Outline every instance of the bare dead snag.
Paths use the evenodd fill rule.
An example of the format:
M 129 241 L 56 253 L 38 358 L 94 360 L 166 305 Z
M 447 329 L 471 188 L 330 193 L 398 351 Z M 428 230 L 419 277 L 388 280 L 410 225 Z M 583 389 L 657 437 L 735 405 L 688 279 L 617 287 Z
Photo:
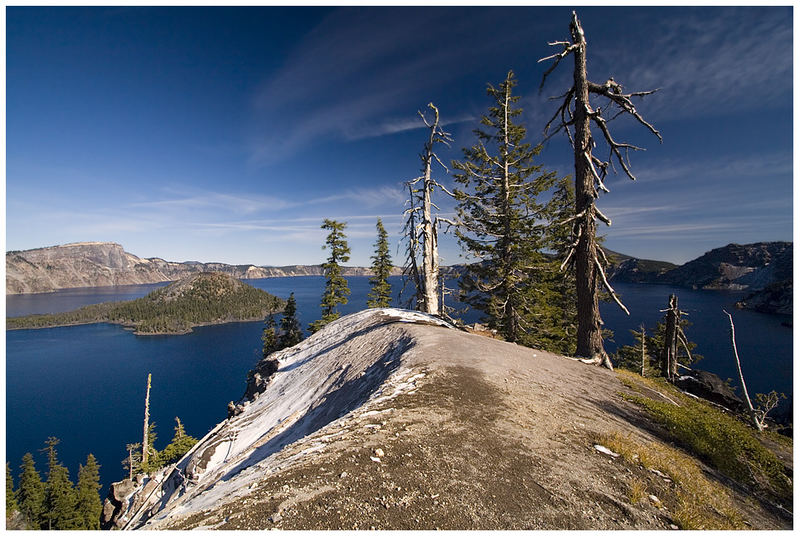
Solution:
M 635 180 L 630 168 L 629 151 L 642 149 L 614 139 L 608 127 L 608 122 L 623 114 L 632 116 L 661 140 L 661 134 L 639 114 L 632 102 L 633 97 L 643 97 L 656 91 L 624 93 L 622 86 L 611 78 L 601 85 L 587 79 L 585 34 L 574 11 L 570 27 L 571 40 L 551 42 L 551 46 L 562 47 L 561 51 L 538 61 L 554 60 L 544 74 L 540 88 L 544 86 L 547 76 L 554 71 L 562 59 L 572 54 L 574 60 L 573 85 L 560 98 L 560 105 L 543 130 L 547 139 L 564 130 L 574 150 L 576 204 L 573 231 L 575 243 L 566 256 L 563 267 L 574 265 L 576 280 L 578 323 L 576 355 L 589 358 L 584 361 L 612 368 L 611 362 L 603 347 L 602 326 L 598 303 L 598 287 L 601 282 L 618 305 L 628 314 L 626 309 L 608 282 L 598 253 L 600 249 L 596 241 L 596 220 L 611 226 L 611 221 L 594 206 L 600 191 L 609 192 L 604 182 L 609 168 L 616 161 L 628 177 Z M 592 125 L 599 129 L 609 150 L 608 158 L 604 161 L 592 154 L 596 144 L 591 132 Z M 608 102 L 607 106 L 592 107 L 589 101 L 590 93 Z M 613 113 L 609 120 L 604 116 L 607 112 Z
M 429 121 L 422 112 L 418 112 L 429 131 L 429 137 L 420 156 L 422 163 L 422 175 L 408 182 L 409 195 L 406 225 L 404 231 L 408 241 L 407 256 L 404 272 L 416 286 L 416 306 L 419 310 L 436 315 L 440 314 L 439 295 L 439 271 L 438 236 L 439 218 L 432 215 L 435 205 L 431 200 L 434 190 L 438 188 L 448 194 L 453 195 L 432 177 L 432 162 L 438 162 L 447 172 L 447 169 L 434 151 L 435 144 L 440 143 L 448 145 L 452 140 L 449 134 L 443 131 L 439 124 L 439 110 L 430 102 L 427 106 L 433 111 L 433 120 Z M 422 249 L 422 267 L 417 261 L 417 254 Z
M 746 408 L 757 429 L 762 432 L 763 426 L 755 410 L 749 397 L 742 371 L 735 340 L 735 326 L 731 314 L 724 310 L 722 311 L 728 316 L 730 324 L 730 331 L 732 346 L 743 394 L 745 400 Z
M 641 376 L 645 376 L 646 347 L 646 336 L 645 327 L 643 323 L 640 325 L 641 333 L 641 356 L 642 360 L 641 367 Z
M 151 385 L 151 378 L 152 376 L 149 372 L 148 376 L 146 393 L 144 417 L 142 451 L 142 466 L 147 467 L 149 455 L 149 443 L 148 439 L 149 433 L 149 401 Z

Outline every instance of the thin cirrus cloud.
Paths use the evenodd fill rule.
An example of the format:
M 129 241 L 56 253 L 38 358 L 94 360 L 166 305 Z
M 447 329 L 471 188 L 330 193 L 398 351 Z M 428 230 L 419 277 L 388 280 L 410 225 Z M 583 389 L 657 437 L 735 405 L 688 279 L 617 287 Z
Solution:
M 309 143 L 331 136 L 350 141 L 396 133 L 423 126 L 412 114 L 421 104 L 430 100 L 432 93 L 469 69 L 472 64 L 467 58 L 486 56 L 516 41 L 527 40 L 530 34 L 512 32 L 493 40 L 475 40 L 474 35 L 486 35 L 482 31 L 504 14 L 500 11 L 487 10 L 484 17 L 467 16 L 462 10 L 427 9 L 422 12 L 406 9 L 345 9 L 336 10 L 301 40 L 285 61 L 285 66 L 267 80 L 254 100 L 256 126 L 250 145 L 250 163 L 263 164 L 290 157 Z M 448 123 L 468 121 L 473 115 L 460 114 Z M 519 24 L 513 21 L 506 21 L 505 26 Z
M 707 116 L 738 110 L 759 107 L 783 97 L 782 104 L 791 103 L 792 55 L 786 51 L 791 50 L 792 34 L 791 11 L 778 9 L 766 10 L 726 9 L 682 9 L 679 17 L 665 17 L 659 21 L 658 28 L 646 37 L 645 46 L 653 51 L 653 61 L 642 61 L 642 49 L 620 42 L 592 54 L 590 60 L 595 60 L 599 72 L 613 74 L 618 81 L 636 85 L 626 89 L 635 91 L 660 88 L 659 92 L 647 98 L 646 115 L 652 120 Z M 646 11 L 640 16 L 647 17 Z
M 777 177 L 784 176 L 791 179 L 793 169 L 792 154 L 782 152 L 774 152 L 766 154 L 761 153 L 738 157 L 731 157 L 723 156 L 715 158 L 695 159 L 691 161 L 665 159 L 656 164 L 651 164 L 635 168 L 634 172 L 638 183 L 669 181 L 691 180 L 702 178 L 706 181 L 711 180 L 728 179 L 733 176 L 746 178 L 771 177 Z M 621 173 L 607 181 L 608 185 L 617 187 L 634 183 Z

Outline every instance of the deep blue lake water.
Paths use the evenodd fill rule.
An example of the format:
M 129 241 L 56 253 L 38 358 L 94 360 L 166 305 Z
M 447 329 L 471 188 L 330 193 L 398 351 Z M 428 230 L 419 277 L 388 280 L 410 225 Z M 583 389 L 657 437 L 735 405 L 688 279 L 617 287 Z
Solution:
M 78 466 L 91 451 L 100 463 L 103 487 L 125 476 L 121 461 L 126 457 L 125 445 L 141 440 L 145 385 L 148 372 L 152 373 L 151 416 L 157 425 L 156 448 L 162 448 L 172 438 L 175 416 L 180 417 L 189 433 L 199 438 L 226 416 L 226 404 L 244 394 L 247 373 L 260 358 L 262 322 L 249 322 L 196 328 L 190 335 L 138 337 L 118 326 L 104 324 L 6 332 L 6 456 L 16 477 L 23 453 L 32 452 L 44 477 L 45 459 L 38 451 L 48 436 L 60 437 L 59 454 L 75 480 Z M 791 317 L 768 315 L 734 309 L 733 304 L 743 293 L 699 291 L 661 286 L 615 283 L 632 315 L 628 318 L 613 303 L 600 306 L 607 326 L 615 331 L 615 343 L 607 342 L 607 351 L 634 341 L 628 330 L 639 326 L 654 327 L 672 291 L 679 296 L 681 310 L 688 311 L 693 325 L 687 331 L 688 338 L 698 344 L 696 352 L 706 357 L 697 366 L 719 374 L 723 379 L 736 376 L 724 307 L 735 317 L 738 350 L 751 394 L 774 389 L 792 394 L 792 329 L 780 325 Z M 6 296 L 7 316 L 72 310 L 86 304 L 140 297 L 162 284 L 67 290 L 47 294 Z M 319 300 L 324 284 L 324 277 L 254 279 L 247 282 L 286 299 L 293 291 L 298 303 L 298 315 L 304 327 L 320 316 Z M 349 303 L 339 309 L 345 314 L 363 309 L 369 289 L 368 277 L 348 278 L 351 294 Z M 400 277 L 390 279 L 396 296 L 401 287 Z M 478 320 L 475 311 L 461 316 L 469 323 Z

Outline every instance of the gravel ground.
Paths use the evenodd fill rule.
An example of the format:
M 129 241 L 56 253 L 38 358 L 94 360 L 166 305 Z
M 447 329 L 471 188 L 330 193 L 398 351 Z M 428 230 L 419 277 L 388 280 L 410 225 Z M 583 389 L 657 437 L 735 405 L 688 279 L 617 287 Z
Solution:
M 243 495 L 199 512 L 175 512 L 143 529 L 526 529 L 677 529 L 670 515 L 677 502 L 672 484 L 654 473 L 596 450 L 594 445 L 601 434 L 617 432 L 643 443 L 663 440 L 664 436 L 638 408 L 619 397 L 626 389 L 612 372 L 563 357 L 443 327 L 396 323 L 375 328 L 361 337 L 380 337 L 383 331 L 401 332 L 411 340 L 396 374 L 413 380 L 413 387 L 392 398 L 375 398 L 270 456 L 270 471 L 249 484 Z M 779 518 L 736 491 L 731 491 L 735 505 L 753 529 L 792 528 L 792 521 Z M 647 500 L 632 503 L 631 490 L 634 481 L 647 485 Z

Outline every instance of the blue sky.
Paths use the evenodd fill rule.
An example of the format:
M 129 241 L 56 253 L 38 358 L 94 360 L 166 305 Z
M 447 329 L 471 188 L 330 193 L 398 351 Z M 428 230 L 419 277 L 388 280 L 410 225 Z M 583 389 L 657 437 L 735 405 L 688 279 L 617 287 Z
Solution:
M 552 53 L 546 42 L 567 38 L 571 7 L 332 8 L 8 8 L 6 13 L 6 175 L 6 246 L 8 251 L 89 240 L 118 242 L 140 257 L 273 265 L 320 263 L 324 258 L 322 219 L 345 220 L 352 251 L 351 265 L 368 265 L 375 238 L 375 218 L 381 216 L 391 237 L 397 263 L 404 199 L 403 183 L 417 175 L 425 133 L 416 113 L 433 100 L 455 141 L 439 154 L 447 164 L 475 141 L 472 131 L 487 108 L 486 85 L 500 83 L 509 69 L 515 70 L 530 142 L 537 143 L 556 103 L 547 99 L 568 87 L 571 67 L 567 61 L 551 76 L 541 95 L 537 89 L 546 65 L 536 61 Z M 614 222 L 605 232 L 607 248 L 639 257 L 684 262 L 729 242 L 792 240 L 792 8 L 689 8 L 579 7 L 578 11 L 589 42 L 589 78 L 602 83 L 611 75 L 629 90 L 662 89 L 637 107 L 663 134 L 663 145 L 643 128 L 623 119 L 613 123 L 615 137 L 648 149 L 631 156 L 637 182 L 614 176 L 598 205 Z M 572 172 L 572 156 L 564 138 L 548 141 L 538 162 L 564 176 Z M 440 250 L 445 264 L 463 262 L 455 238 L 443 237 Z M 452 203 L 439 197 L 442 212 L 452 212 Z M 439 180 L 453 184 L 442 171 Z

